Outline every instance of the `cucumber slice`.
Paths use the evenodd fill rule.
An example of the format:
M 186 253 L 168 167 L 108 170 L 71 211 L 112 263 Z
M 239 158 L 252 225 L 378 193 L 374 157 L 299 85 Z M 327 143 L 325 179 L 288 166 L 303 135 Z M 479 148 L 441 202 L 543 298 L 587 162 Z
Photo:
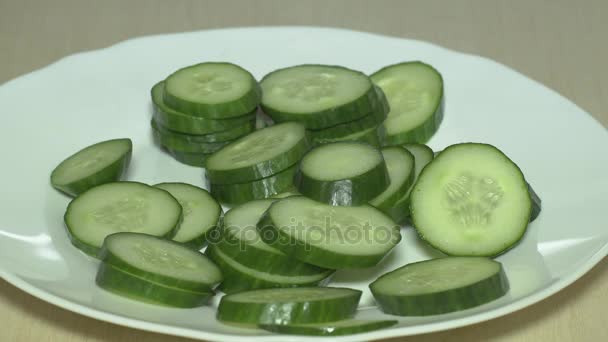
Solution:
M 389 178 L 386 166 L 381 152 L 367 144 L 352 142 L 341 142 L 319 146 L 313 149 L 302 158 L 299 171 L 296 175 L 295 184 L 300 193 L 315 200 L 335 205 L 359 205 L 367 202 L 384 191 L 389 185 Z
M 506 294 L 509 288 L 506 276 L 500 263 L 487 258 L 479 257 L 448 257 L 418 262 L 409 264 L 381 276 L 370 285 L 370 289 L 381 310 L 389 314 L 404 316 L 420 316 L 441 314 L 471 308 L 492 301 Z
M 381 151 L 386 164 L 390 181 L 390 185 L 386 190 L 368 202 L 375 207 L 386 213 L 397 202 L 407 193 L 413 183 L 415 171 L 415 158 L 409 151 L 402 147 L 387 147 Z
M 375 105 L 380 99 L 369 78 L 361 72 L 338 66 L 316 65 L 299 65 L 274 71 L 264 77 L 260 83 L 263 92 L 262 99 L 262 108 L 265 113 L 272 117 L 275 122 L 294 121 L 300 122 L 310 129 L 320 129 L 354 120 L 364 116 L 372 111 Z
M 172 196 L 176 198 L 182 207 L 183 219 L 177 232 L 172 240 L 179 242 L 198 250 L 206 244 L 207 238 L 213 230 L 217 228 L 222 214 L 222 208 L 214 198 L 205 190 L 189 184 L 181 183 L 161 183 L 154 186 L 169 192 Z
M 132 153 L 132 140 L 124 138 L 105 141 L 87 147 L 70 156 L 59 164 L 52 172 L 50 177 L 52 186 L 57 189 L 71 196 L 76 196 L 95 186 L 120 180 L 129 165 Z
M 180 69 L 169 76 L 165 81 L 165 91 L 163 95 L 163 100 L 166 105 L 178 111 L 191 115 L 214 119 L 220 119 L 237 117 L 250 112 L 256 108 L 260 100 L 260 89 L 254 77 L 246 70 L 234 64 L 217 62 L 206 62 Z
M 280 288 L 299 287 L 322 286 L 329 282 L 329 277 L 333 274 L 333 270 L 325 270 L 316 274 L 298 275 L 289 275 L 275 274 L 247 267 L 237 262 L 224 253 L 217 245 L 210 245 L 205 252 L 221 269 L 224 277 L 224 279 L 219 288 L 223 292 L 228 294 L 252 289 L 267 288 Z
M 297 164 L 285 170 L 278 173 L 272 176 L 245 183 L 223 184 L 209 184 L 210 193 L 221 202 L 233 205 L 243 203 L 254 200 L 267 198 L 285 191 L 292 188 L 294 176 L 297 170 Z
M 163 134 L 156 124 L 152 119 L 151 125 L 154 138 L 161 146 L 175 151 L 206 154 L 210 154 L 217 151 L 232 141 L 212 142 L 194 142 L 174 134 Z
M 154 109 L 154 120 L 163 126 L 173 131 L 196 135 L 204 135 L 212 133 L 225 131 L 248 123 L 255 119 L 257 108 L 251 112 L 243 115 L 231 118 L 216 120 L 218 119 L 210 119 L 194 116 L 179 112 L 165 105 L 163 101 L 165 82 L 161 81 L 154 86 L 151 91 L 151 95 Z
M 349 318 L 354 315 L 361 295 L 361 291 L 345 288 L 335 288 L 329 287 L 323 288 L 313 287 L 307 288 L 265 289 L 240 292 L 222 297 L 217 312 L 217 319 L 223 322 L 231 323 L 270 324 L 290 324 L 331 322 Z
M 258 130 L 231 143 L 207 158 L 206 165 L 207 177 L 212 184 L 227 184 L 242 183 L 274 175 L 296 164 L 309 148 L 309 144 L 304 127 L 300 124 L 292 122 L 274 125 L 270 127 Z
M 381 138 L 380 138 L 383 134 L 380 129 L 384 130 L 381 125 L 348 135 L 342 137 L 332 138 L 319 138 L 314 136 L 314 133 L 311 133 L 311 138 L 314 146 L 315 146 L 337 142 L 343 142 L 350 141 L 366 143 L 377 148 L 381 146 Z
M 177 230 L 181 222 L 182 216 L 182 209 L 178 201 L 166 191 L 140 183 L 132 182 L 115 182 L 101 185 L 86 191 L 71 201 L 67 208 L 64 218 L 68 234 L 73 245 L 96 258 L 106 236 L 119 232 L 139 232 L 157 236 L 171 238 Z
M 299 335 L 324 336 L 333 336 L 348 335 L 372 331 L 381 329 L 395 325 L 399 321 L 393 320 L 371 320 L 350 319 L 341 321 L 326 323 L 293 324 L 285 325 L 259 325 L 259 327 L 265 330 L 282 334 Z
M 531 213 L 531 200 L 523 174 L 516 164 L 494 146 L 475 143 L 454 144 L 443 150 L 421 173 L 412 191 L 410 208 L 413 224 L 421 238 L 437 249 L 449 255 L 468 256 L 494 256 L 502 253 L 512 247 L 524 236 Z
M 388 99 L 390 110 L 384 124 L 386 130 L 385 145 L 397 145 L 407 143 L 422 143 L 427 141 L 437 130 L 443 118 L 443 80 L 441 74 L 430 65 L 418 61 L 395 64 L 385 67 L 370 76 L 372 81 L 383 90 Z
M 154 119 L 151 122 L 152 127 L 164 136 L 171 136 L 175 139 L 181 141 L 192 143 L 192 144 L 224 142 L 234 140 L 255 130 L 256 128 L 256 121 L 253 119 L 247 122 L 220 132 L 211 133 L 203 135 L 195 135 L 182 133 L 173 131 L 163 126 Z
M 221 240 L 216 244 L 219 249 L 230 258 L 248 268 L 273 274 L 292 276 L 318 275 L 328 270 L 304 263 L 287 256 L 279 250 L 264 243 L 256 228 L 257 223 L 274 200 L 258 200 L 246 203 L 229 210 L 224 219 L 221 234 Z
M 294 196 L 283 199 L 272 204 L 258 224 L 258 229 L 264 242 L 301 261 L 328 269 L 359 268 L 374 266 L 400 241 L 401 237 L 398 226 L 388 217 L 377 209 L 369 205 L 364 205 L 356 207 L 333 206 L 311 200 L 303 196 Z
M 173 150 L 166 148 L 164 148 L 173 158 L 182 163 L 190 166 L 199 167 L 204 167 L 206 158 L 211 154 L 191 152 L 182 152 Z
M 537 194 L 529 183 L 527 184 L 528 188 L 528 192 L 529 191 L 532 202 L 532 207 L 530 219 L 530 222 L 532 222 L 540 215 L 542 208 L 542 203 L 541 199 Z

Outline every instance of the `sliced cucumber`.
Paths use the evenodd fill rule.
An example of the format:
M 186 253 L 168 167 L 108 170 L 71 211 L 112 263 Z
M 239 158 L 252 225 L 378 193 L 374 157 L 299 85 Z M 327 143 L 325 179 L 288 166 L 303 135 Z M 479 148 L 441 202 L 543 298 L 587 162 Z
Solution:
M 258 130 L 231 143 L 207 158 L 206 165 L 206 171 L 207 177 L 212 184 L 227 184 L 242 183 L 274 175 L 292 166 L 298 162 L 310 146 L 304 128 L 301 124 L 291 122 L 276 125 Z
M 333 274 L 333 270 L 324 270 L 313 274 L 299 275 L 289 274 L 291 275 L 275 274 L 258 270 L 242 265 L 227 255 L 216 245 L 210 245 L 205 252 L 221 269 L 224 277 L 224 280 L 218 289 L 228 294 L 252 289 L 267 288 L 280 288 L 299 287 L 322 286 L 329 282 L 329 277 Z
M 184 164 L 196 167 L 204 167 L 206 158 L 211 154 L 191 152 L 185 152 L 177 151 L 166 148 L 164 149 L 178 161 Z
M 542 208 L 542 203 L 541 199 L 537 194 L 529 183 L 528 184 L 528 191 L 529 191 L 532 202 L 532 209 L 530 218 L 530 222 L 532 222 L 540 215 Z
M 314 287 L 310 288 L 266 289 L 240 292 L 222 297 L 217 312 L 217 319 L 223 322 L 253 324 L 290 324 L 331 322 L 349 318 L 354 315 L 361 295 L 361 291 L 345 288 L 333 288 L 329 287 L 323 288 Z
M 437 130 L 443 118 L 443 80 L 441 74 L 430 65 L 417 61 L 396 64 L 385 67 L 375 73 L 371 77 L 372 81 L 383 90 L 388 99 L 390 111 L 384 124 L 386 130 L 385 145 L 397 145 L 407 143 L 422 143 L 427 141 Z
M 100 185 L 83 193 L 70 202 L 66 211 L 64 219 L 71 242 L 78 248 L 86 253 L 96 257 L 107 235 L 119 232 L 137 232 L 169 238 L 173 236 L 179 227 L 182 217 L 182 209 L 178 201 L 166 191 L 140 183 L 132 182 L 116 182 Z
M 386 213 L 408 192 L 413 183 L 415 172 L 415 158 L 409 151 L 402 147 L 387 147 L 381 151 L 386 164 L 390 181 L 390 185 L 386 190 L 376 197 L 368 202 L 375 207 Z
M 214 198 L 205 190 L 189 184 L 181 183 L 161 183 L 154 186 L 167 191 L 176 198 L 182 207 L 183 219 L 177 232 L 172 240 L 182 243 L 198 250 L 206 244 L 208 235 L 218 227 L 222 213 L 222 208 Z
M 297 164 L 272 176 L 245 183 L 223 184 L 209 184 L 210 193 L 221 202 L 233 205 L 259 199 L 264 199 L 288 190 L 294 187 L 293 179 L 297 169 Z
M 368 144 L 375 147 L 380 147 L 381 143 L 380 144 L 382 134 L 380 131 L 381 126 L 377 126 L 358 132 L 344 136 L 335 138 L 319 138 L 314 136 L 314 132 L 310 134 L 314 146 L 315 146 L 337 142 L 343 142 L 350 141 L 367 143 Z
M 173 131 L 196 135 L 205 135 L 217 132 L 225 131 L 235 127 L 241 126 L 249 123 L 255 119 L 257 110 L 255 109 L 251 112 L 243 115 L 231 118 L 217 120 L 194 116 L 179 112 L 165 105 L 163 99 L 165 82 L 163 81 L 156 84 L 151 90 L 151 94 L 154 110 L 154 120 L 161 125 Z
M 338 66 L 316 65 L 300 65 L 274 71 L 264 77 L 260 83 L 263 92 L 262 99 L 262 107 L 264 112 L 273 118 L 274 122 L 295 121 L 300 122 L 310 129 L 320 129 L 347 122 L 362 117 L 371 112 L 376 104 L 380 99 L 369 78 L 360 72 Z
M 240 125 L 229 128 L 224 131 L 211 133 L 203 135 L 195 135 L 177 132 L 171 130 L 154 120 L 151 123 L 152 127 L 157 130 L 164 136 L 170 136 L 174 139 L 195 144 L 206 143 L 214 143 L 234 140 L 255 130 L 256 128 L 256 122 L 254 118 L 252 120 Z
M 264 243 L 256 228 L 257 223 L 274 200 L 258 200 L 246 203 L 229 210 L 224 219 L 221 234 L 221 240 L 216 244 L 219 249 L 230 258 L 248 268 L 273 274 L 296 276 L 318 275 L 327 271 L 318 267 L 304 263 L 287 256 L 279 250 Z
M 259 327 L 265 330 L 282 334 L 299 335 L 324 336 L 333 336 L 348 335 L 372 331 L 381 329 L 395 325 L 399 321 L 393 320 L 371 320 L 349 319 L 335 322 L 323 323 L 293 324 L 285 325 L 260 325 Z
M 377 209 L 369 205 L 364 205 L 356 207 L 334 206 L 314 201 L 303 196 L 294 196 L 277 201 L 271 206 L 258 224 L 258 229 L 263 240 L 286 254 L 304 262 L 328 269 L 359 268 L 374 266 L 381 261 L 384 257 L 401 239 L 399 228 L 392 220 Z
M 389 178 L 385 162 L 380 151 L 367 144 L 352 142 L 341 142 L 319 146 L 313 149 L 302 158 L 299 171 L 296 175 L 295 184 L 300 193 L 315 200 L 334 205 L 359 205 L 367 202 L 384 191 L 389 185 Z
M 471 308 L 492 301 L 506 294 L 509 288 L 508 282 L 501 264 L 488 258 L 478 257 L 447 257 L 408 264 L 384 275 L 379 278 L 370 285 L 371 292 L 382 311 L 389 314 L 404 316 L 420 316 L 441 314 Z
M 531 200 L 526 181 L 518 166 L 494 146 L 475 143 L 465 143 L 450 146 L 442 151 L 421 173 L 412 191 L 410 208 L 413 224 L 421 238 L 437 249 L 449 255 L 470 256 L 492 256 L 500 254 L 512 247 L 524 236 L 531 213 Z
M 76 196 L 93 187 L 99 185 L 120 180 L 129 165 L 132 153 L 132 143 L 130 139 L 115 139 L 98 143 L 87 147 L 72 155 L 63 161 L 52 171 L 50 179 L 53 187 L 71 196 Z
M 250 112 L 256 108 L 260 100 L 260 89 L 254 77 L 246 70 L 236 65 L 230 63 L 206 62 L 184 68 L 175 72 L 166 79 L 163 100 L 165 104 L 174 109 L 190 115 L 199 116 L 207 118 L 218 119 L 237 117 Z
M 154 138 L 161 146 L 174 151 L 186 152 L 191 153 L 210 154 L 217 151 L 232 141 L 210 142 L 196 142 L 174 134 L 165 134 L 159 129 L 156 123 L 152 119 L 151 125 Z

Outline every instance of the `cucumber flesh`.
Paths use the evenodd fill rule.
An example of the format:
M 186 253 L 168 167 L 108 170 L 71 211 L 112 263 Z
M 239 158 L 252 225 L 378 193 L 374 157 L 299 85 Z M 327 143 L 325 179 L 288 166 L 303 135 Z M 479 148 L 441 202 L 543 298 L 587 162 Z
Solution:
M 207 238 L 211 231 L 217 228 L 222 214 L 222 208 L 214 198 L 205 190 L 189 184 L 181 183 L 161 183 L 154 186 L 169 192 L 172 196 L 176 198 L 182 207 L 183 219 L 177 232 L 172 240 L 182 243 L 198 250 L 205 245 Z
M 178 201 L 166 191 L 140 183 L 132 182 L 115 182 L 101 185 L 87 191 L 72 200 L 68 206 L 64 218 L 68 234 L 73 245 L 96 258 L 105 238 L 109 235 L 120 232 L 135 232 L 144 233 L 156 236 L 171 238 L 179 227 L 182 217 L 182 209 Z
M 386 164 L 390 181 L 390 185 L 386 190 L 376 197 L 372 199 L 369 203 L 384 212 L 388 210 L 406 194 L 413 183 L 415 172 L 415 158 L 409 151 L 401 147 L 389 147 L 381 150 L 384 159 Z
M 359 205 L 367 202 L 385 190 L 389 185 L 389 180 L 385 162 L 380 151 L 367 144 L 352 142 L 341 142 L 319 146 L 313 149 L 302 158 L 299 171 L 296 175 L 295 183 L 300 193 L 315 200 L 334 205 Z
M 53 187 L 71 196 L 76 196 L 93 187 L 99 185 L 120 180 L 129 165 L 132 153 L 132 143 L 130 139 L 115 139 L 98 143 L 87 147 L 74 154 L 63 161 L 51 172 L 51 183 Z
M 322 336 L 333 336 L 348 335 L 372 331 L 381 329 L 395 325 L 399 321 L 393 320 L 371 320 L 349 319 L 348 320 L 326 323 L 293 324 L 285 325 L 260 325 L 259 327 L 268 331 L 284 334 L 299 335 Z
M 276 202 L 272 205 L 258 224 L 258 229 L 263 240 L 284 253 L 306 263 L 329 269 L 354 268 L 370 267 L 376 265 L 401 239 L 399 228 L 392 220 L 377 209 L 368 205 L 354 207 L 338 206 L 333 206 L 315 201 L 302 196 L 292 196 Z
M 337 321 L 352 317 L 355 313 L 362 291 L 344 288 L 329 288 L 309 287 L 306 288 L 264 289 L 241 292 L 224 296 L 220 302 L 217 313 L 218 320 L 230 323 L 261 324 L 282 324 L 319 323 Z
M 501 264 L 488 258 L 478 257 L 447 257 L 408 264 L 380 277 L 370 285 L 371 292 L 382 311 L 389 314 L 405 316 L 416 316 L 433 315 L 462 310 L 483 304 L 496 299 L 507 293 L 509 285 Z
M 420 62 L 406 62 L 385 67 L 371 76 L 372 81 L 383 90 L 387 97 L 390 107 L 390 111 L 384 125 L 386 130 L 385 145 L 395 145 L 407 143 L 424 143 L 433 135 L 438 128 L 443 118 L 443 80 L 441 74 L 430 65 Z
M 450 146 L 441 152 L 421 173 L 412 191 L 410 208 L 413 224 L 421 238 L 437 249 L 449 255 L 468 256 L 495 256 L 514 246 L 524 236 L 531 213 L 531 200 L 526 181 L 520 169 L 509 158 L 496 148 L 490 145 L 474 143 L 465 143 Z

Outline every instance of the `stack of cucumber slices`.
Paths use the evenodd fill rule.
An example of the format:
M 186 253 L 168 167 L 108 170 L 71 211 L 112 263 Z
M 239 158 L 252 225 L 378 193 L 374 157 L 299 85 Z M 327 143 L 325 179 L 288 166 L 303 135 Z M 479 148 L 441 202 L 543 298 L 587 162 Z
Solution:
M 222 323 L 280 333 L 310 335 L 342 335 L 366 332 L 395 325 L 398 320 L 366 320 L 355 317 L 362 291 L 328 286 L 336 270 L 377 267 L 394 248 L 402 248 L 400 226 L 409 222 L 422 242 L 443 253 L 444 257 L 407 264 L 370 281 L 369 289 L 383 313 L 398 316 L 437 315 L 475 307 L 505 296 L 510 286 L 501 262 L 492 259 L 516 246 L 541 210 L 541 202 L 517 165 L 495 146 L 478 143 L 458 143 L 436 153 L 424 143 L 437 131 L 443 116 L 443 78 L 432 66 L 416 61 L 387 66 L 369 77 L 359 71 L 329 65 L 302 65 L 277 70 L 264 77 L 259 85 L 250 73 L 235 64 L 208 62 L 180 69 L 152 87 L 153 114 L 152 127 L 159 144 L 184 163 L 204 167 L 208 191 L 195 185 L 176 182 L 153 185 L 121 180 L 131 160 L 132 144 L 129 139 L 108 140 L 85 148 L 60 163 L 51 174 L 51 185 L 73 197 L 63 217 L 72 245 L 101 261 L 95 282 L 106 291 L 143 302 L 179 308 L 204 306 L 215 293 L 222 292 L 216 316 Z M 232 207 L 224 214 L 221 204 Z

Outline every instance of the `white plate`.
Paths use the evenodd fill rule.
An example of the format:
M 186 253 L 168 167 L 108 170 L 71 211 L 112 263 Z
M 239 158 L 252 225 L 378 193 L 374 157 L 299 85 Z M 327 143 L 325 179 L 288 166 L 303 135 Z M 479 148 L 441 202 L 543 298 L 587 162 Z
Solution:
M 177 68 L 202 61 L 227 60 L 241 65 L 260 77 L 276 68 L 303 63 L 338 64 L 370 73 L 388 64 L 406 60 L 423 60 L 435 66 L 444 76 L 447 97 L 444 123 L 429 143 L 435 150 L 462 141 L 486 142 L 497 146 L 518 163 L 543 200 L 543 212 L 530 228 L 522 243 L 499 259 L 504 265 L 512 288 L 507 296 L 480 307 L 456 313 L 420 318 L 399 318 L 399 324 L 393 328 L 331 340 L 373 339 L 430 332 L 462 326 L 501 316 L 537 302 L 575 281 L 608 253 L 608 232 L 605 228 L 606 199 L 608 195 L 608 135 L 606 130 L 581 109 L 554 92 L 516 72 L 487 59 L 458 53 L 425 43 L 336 29 L 292 27 L 228 29 L 149 37 L 132 40 L 101 50 L 68 57 L 47 67 L 0 86 L 0 154 L 2 158 L 2 173 L 0 180 L 0 273 L 5 280 L 33 295 L 67 309 L 102 320 L 141 329 L 195 338 L 225 341 L 294 341 L 308 338 L 271 335 L 225 326 L 215 320 L 213 306 L 187 310 L 161 308 L 124 299 L 100 290 L 94 283 L 97 262 L 72 247 L 64 231 L 62 216 L 69 199 L 49 187 L 49 174 L 57 163 L 71 153 L 89 144 L 114 137 L 131 137 L 134 142 L 134 156 L 128 178 L 144 182 L 180 181 L 202 184 L 202 170 L 179 164 L 153 145 L 149 127 L 150 109 L 149 88 Z M 416 240 L 411 228 L 404 228 L 404 240 L 378 268 L 354 272 L 339 272 L 333 284 L 364 289 L 359 316 L 369 318 L 389 318 L 374 307 L 367 285 L 379 275 L 406 263 L 431 257 L 433 253 Z

